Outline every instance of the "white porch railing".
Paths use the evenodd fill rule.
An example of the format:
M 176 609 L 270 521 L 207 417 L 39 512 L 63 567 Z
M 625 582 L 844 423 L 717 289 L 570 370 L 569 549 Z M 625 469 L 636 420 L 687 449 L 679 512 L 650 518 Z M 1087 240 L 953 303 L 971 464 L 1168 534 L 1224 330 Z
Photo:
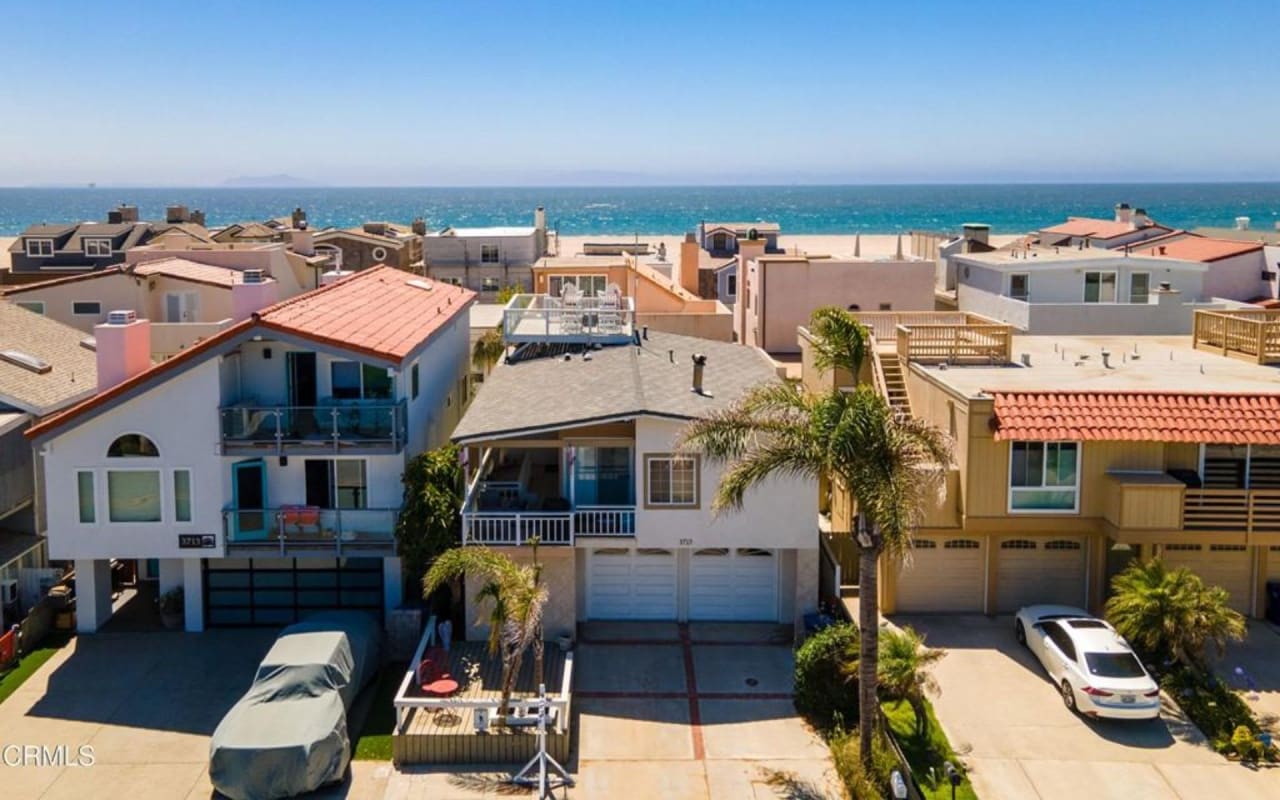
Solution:
M 635 507 L 612 507 L 583 506 L 570 511 L 556 512 L 532 511 L 467 511 L 462 513 L 463 544 L 504 545 L 525 545 L 535 536 L 542 545 L 574 545 L 577 536 L 615 536 L 630 537 L 635 535 Z

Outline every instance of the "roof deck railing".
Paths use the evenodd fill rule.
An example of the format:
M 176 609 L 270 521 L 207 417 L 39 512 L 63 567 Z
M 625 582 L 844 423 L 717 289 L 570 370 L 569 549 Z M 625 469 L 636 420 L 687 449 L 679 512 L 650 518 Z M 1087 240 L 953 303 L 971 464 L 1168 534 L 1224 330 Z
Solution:
M 1254 309 L 1230 309 L 1226 310 L 1196 310 L 1194 314 L 1193 331 L 1193 346 L 1197 349 L 1214 352 L 1262 364 L 1280 363 L 1280 310 Z
M 512 344 L 557 342 L 566 343 L 597 343 L 611 344 L 624 343 L 632 339 L 635 328 L 635 310 L 632 298 L 581 297 L 571 300 L 548 295 L 519 294 L 511 298 L 503 312 L 503 335 L 506 342 Z

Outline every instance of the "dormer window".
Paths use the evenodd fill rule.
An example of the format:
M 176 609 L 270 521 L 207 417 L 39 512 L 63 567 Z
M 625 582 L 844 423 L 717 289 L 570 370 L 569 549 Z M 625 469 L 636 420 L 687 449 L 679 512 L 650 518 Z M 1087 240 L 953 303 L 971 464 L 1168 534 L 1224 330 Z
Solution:
M 83 240 L 83 251 L 86 257 L 110 257 L 112 254 L 112 246 L 110 238 L 87 238 Z
M 27 238 L 25 242 L 26 253 L 28 257 L 39 258 L 53 257 L 54 247 L 53 239 L 39 239 Z

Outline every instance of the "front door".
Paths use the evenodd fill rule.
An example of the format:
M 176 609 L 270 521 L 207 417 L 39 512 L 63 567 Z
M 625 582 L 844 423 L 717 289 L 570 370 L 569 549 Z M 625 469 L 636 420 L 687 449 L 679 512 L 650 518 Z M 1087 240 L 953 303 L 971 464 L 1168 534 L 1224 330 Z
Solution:
M 232 505 L 234 509 L 232 531 L 233 541 L 264 541 L 268 535 L 268 514 L 266 508 L 266 477 L 265 464 L 261 458 L 233 464 Z

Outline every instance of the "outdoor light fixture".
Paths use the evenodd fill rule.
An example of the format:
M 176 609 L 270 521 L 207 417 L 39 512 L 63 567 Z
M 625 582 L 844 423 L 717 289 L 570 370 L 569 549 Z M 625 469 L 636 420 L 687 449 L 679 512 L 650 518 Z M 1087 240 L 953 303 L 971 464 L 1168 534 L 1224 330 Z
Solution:
M 945 761 L 943 766 L 945 774 L 951 786 L 951 792 L 952 800 L 955 800 L 956 794 L 956 789 L 962 781 L 961 775 L 950 761 Z

